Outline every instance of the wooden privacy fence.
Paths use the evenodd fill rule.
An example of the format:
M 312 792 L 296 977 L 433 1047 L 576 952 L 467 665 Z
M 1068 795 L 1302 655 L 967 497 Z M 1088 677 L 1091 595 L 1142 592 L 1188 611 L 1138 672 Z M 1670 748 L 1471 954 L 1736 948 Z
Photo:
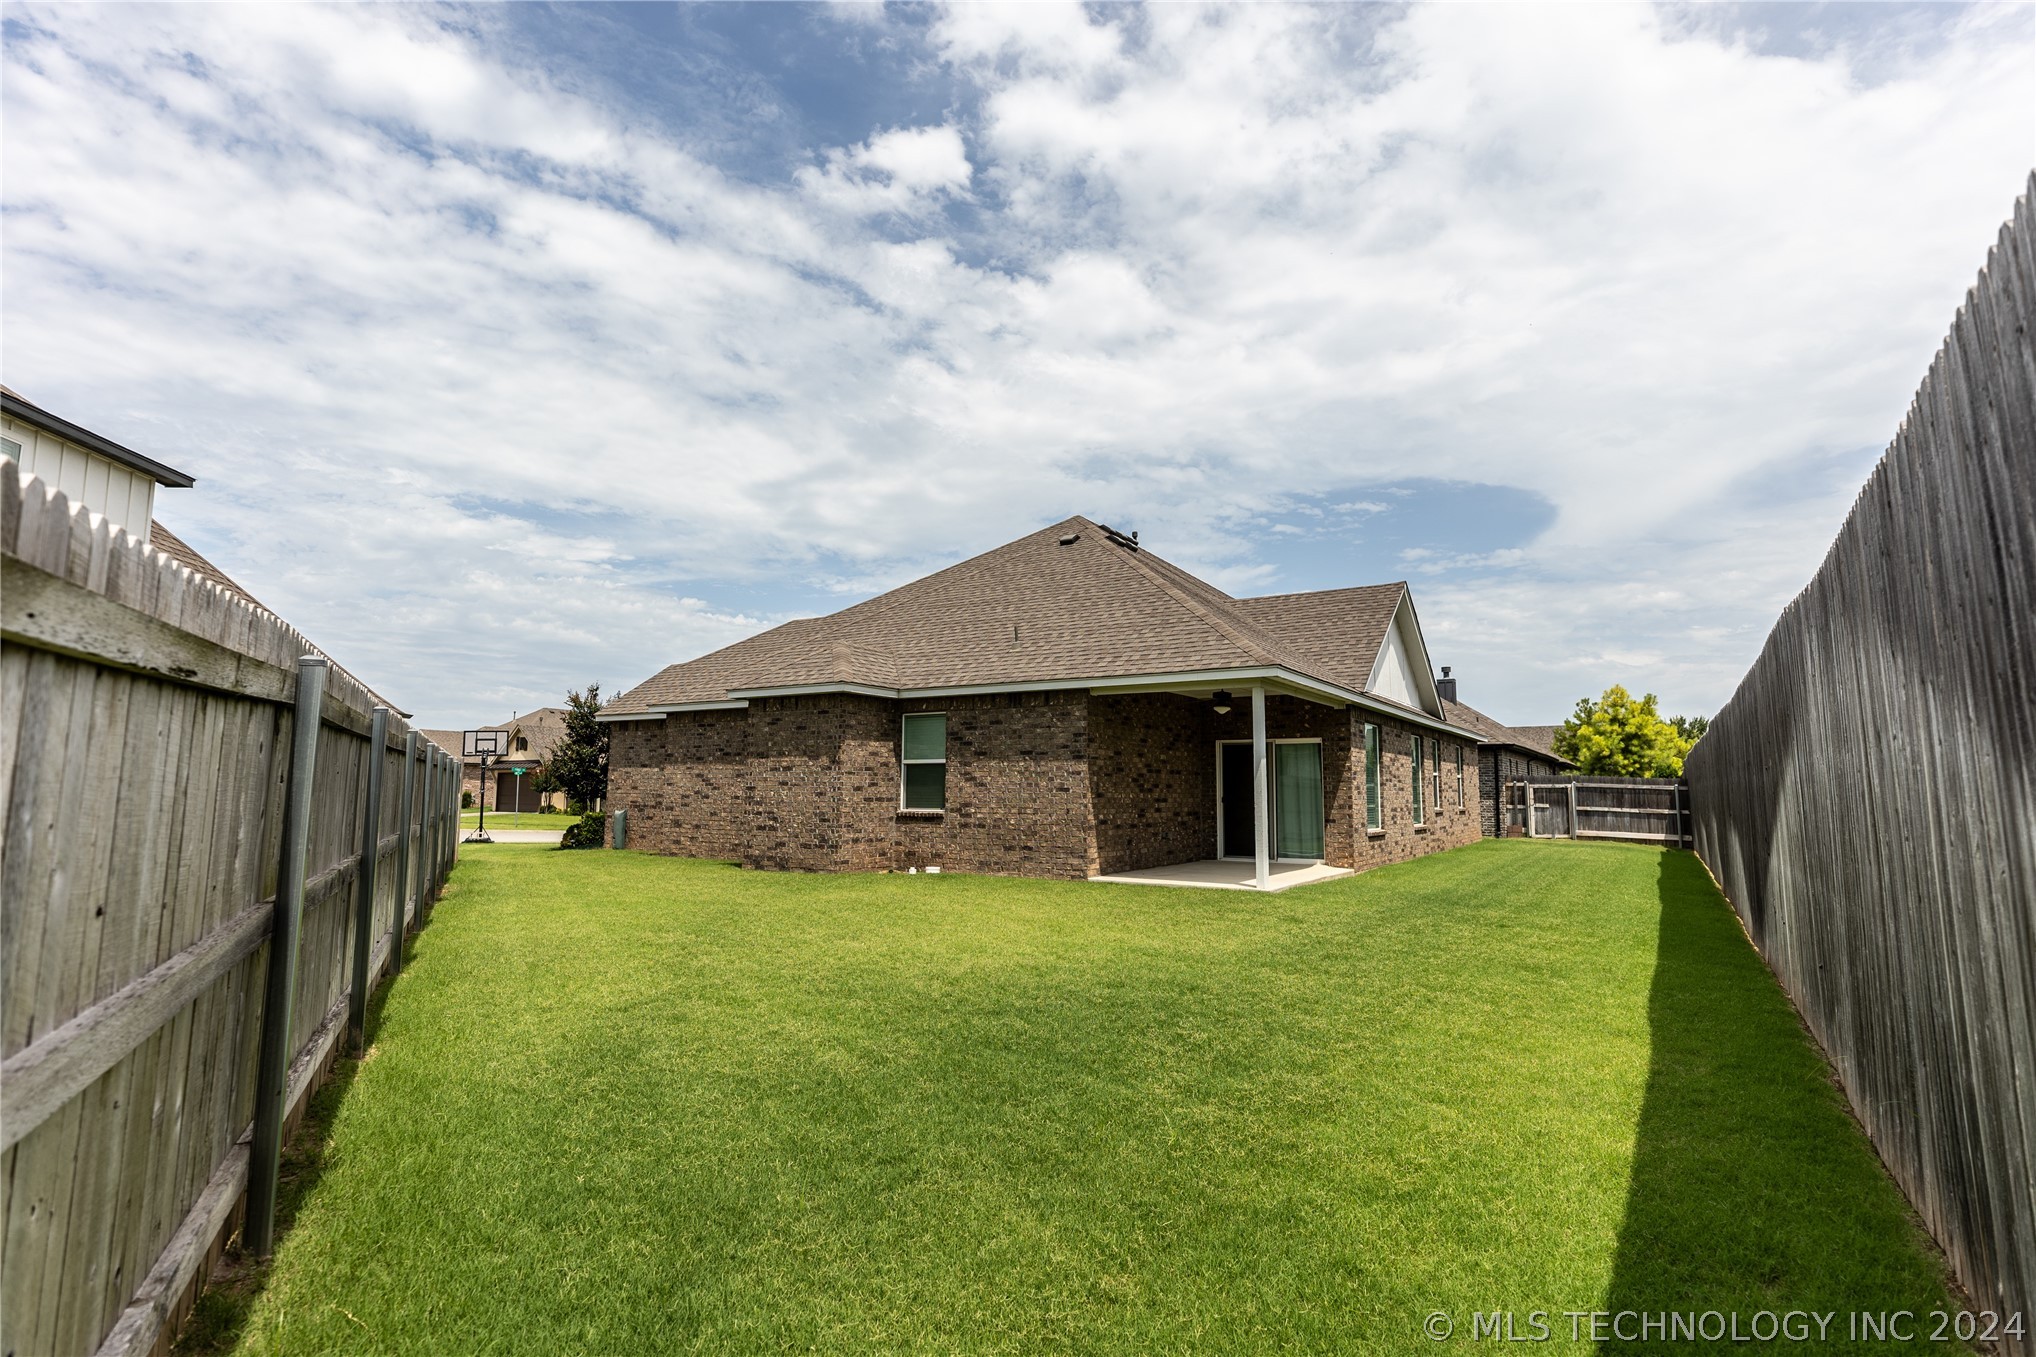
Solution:
M 1506 781 L 1499 801 L 1506 834 L 1542 838 L 1608 839 L 1691 846 L 1691 825 L 1687 788 L 1681 779 L 1628 778 L 1590 775 L 1533 777 Z
M 374 977 L 402 963 L 398 939 L 434 898 L 456 854 L 458 767 L 451 753 L 424 742 L 286 624 L 65 502 L 0 458 L 0 984 L 0 1140 L 0 1350 L 13 1355 L 151 1352 L 246 1203 L 250 1241 L 265 1245 L 279 1143 L 350 1026 L 357 1037 Z
M 1896 435 L 1809 586 L 1785 609 L 1758 659 L 1687 761 L 1699 851 L 1831 1059 L 1863 1124 L 1981 1309 L 2017 1313 L 2036 1328 L 2036 556 L 2036 177 L 2034 173 Z M 2026 1336 L 2007 1343 L 2010 1352 L 2036 1352 Z

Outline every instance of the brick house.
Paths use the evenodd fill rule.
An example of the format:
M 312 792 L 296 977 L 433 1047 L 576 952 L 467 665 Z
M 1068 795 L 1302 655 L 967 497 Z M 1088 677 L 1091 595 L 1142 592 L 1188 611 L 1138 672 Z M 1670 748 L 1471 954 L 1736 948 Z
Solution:
M 567 708 L 545 707 L 511 718 L 508 722 L 478 728 L 506 732 L 506 752 L 488 763 L 486 777 L 488 792 L 486 802 L 489 811 L 536 811 L 543 802 L 563 810 L 565 802 L 563 793 L 538 794 L 529 780 L 549 759 L 556 745 L 565 738 Z M 462 758 L 462 790 L 479 803 L 485 775 L 480 758 Z M 426 731 L 428 737 L 457 752 L 464 748 L 463 731 Z M 515 769 L 524 769 L 519 779 Z
M 1354 870 L 1454 846 L 1479 837 L 1478 733 L 1446 718 L 1410 596 L 1404 583 L 1245 599 L 1233 598 L 1139 547 L 1137 540 L 1079 516 L 830 616 L 796 621 L 660 673 L 612 701 L 599 719 L 612 724 L 608 808 L 626 812 L 629 847 L 786 870 L 893 870 L 917 868 L 1081 879 L 1189 864 L 1230 864 L 1235 883 L 1267 887 L 1283 864 Z
M 1552 740 L 1561 727 L 1549 725 L 1510 727 L 1456 700 L 1456 681 L 1446 666 L 1438 683 L 1442 695 L 1444 713 L 1453 724 L 1478 733 L 1477 758 L 1480 776 L 1479 830 L 1485 837 L 1503 837 L 1506 832 L 1500 801 L 1503 784 L 1533 776 L 1550 776 L 1576 767 L 1574 763 L 1555 754 Z

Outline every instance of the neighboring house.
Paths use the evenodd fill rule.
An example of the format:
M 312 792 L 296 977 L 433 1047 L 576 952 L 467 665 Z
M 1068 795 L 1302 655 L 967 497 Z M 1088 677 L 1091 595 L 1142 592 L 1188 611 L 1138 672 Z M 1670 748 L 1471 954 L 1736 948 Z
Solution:
M 156 487 L 187 488 L 195 484 L 194 478 L 50 413 L 0 385 L 0 453 L 15 460 L 23 473 L 38 477 L 46 486 L 62 491 L 72 503 L 87 506 L 136 539 L 149 540 Z
M 1489 838 L 1505 835 L 1500 798 L 1504 783 L 1530 776 L 1548 776 L 1576 766 L 1553 753 L 1553 739 L 1560 726 L 1509 727 L 1456 700 L 1457 682 L 1446 666 L 1438 683 L 1447 716 L 1455 724 L 1479 733 L 1477 757 L 1480 775 L 1480 831 Z
M 512 718 L 508 722 L 477 728 L 502 731 L 508 735 L 506 753 L 488 764 L 487 808 L 514 811 L 518 806 L 527 811 L 536 810 L 544 802 L 563 808 L 563 794 L 553 793 L 540 797 L 530 781 L 565 736 L 565 707 L 546 707 Z M 463 789 L 479 800 L 484 776 L 480 758 L 463 759 Z M 435 741 L 442 735 L 451 741 L 450 748 L 464 752 L 464 733 L 460 731 L 430 732 Z M 525 769 L 520 779 L 514 769 Z
M 782 869 L 873 870 L 936 866 L 961 871 L 1077 878 L 1221 858 L 1252 863 L 1261 886 L 1274 859 L 1357 869 L 1457 845 L 1478 837 L 1476 733 L 1446 720 L 1410 595 L 1404 583 L 1238 600 L 1140 548 L 1136 540 L 1078 516 L 831 616 L 795 621 L 660 674 L 613 700 L 599 718 L 612 724 L 608 808 L 626 811 L 629 846 Z
M 275 612 L 153 516 L 156 487 L 189 488 L 196 484 L 194 478 L 46 410 L 0 385 L 0 454 L 17 462 L 22 472 L 63 493 L 71 504 L 80 505 L 229 594 L 236 595 L 273 616 Z M 449 744 L 434 740 L 448 753 L 458 754 L 457 738 Z

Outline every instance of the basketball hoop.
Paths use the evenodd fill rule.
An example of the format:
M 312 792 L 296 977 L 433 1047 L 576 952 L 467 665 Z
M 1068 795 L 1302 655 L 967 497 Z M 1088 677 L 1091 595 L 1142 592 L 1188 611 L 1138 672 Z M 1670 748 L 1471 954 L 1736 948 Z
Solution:
M 481 765 L 479 812 L 476 831 L 463 841 L 469 843 L 493 843 L 485 829 L 485 818 L 487 791 L 487 770 L 491 763 L 501 758 L 506 751 L 508 732 L 497 729 L 463 730 L 463 754 L 466 759 L 477 759 Z

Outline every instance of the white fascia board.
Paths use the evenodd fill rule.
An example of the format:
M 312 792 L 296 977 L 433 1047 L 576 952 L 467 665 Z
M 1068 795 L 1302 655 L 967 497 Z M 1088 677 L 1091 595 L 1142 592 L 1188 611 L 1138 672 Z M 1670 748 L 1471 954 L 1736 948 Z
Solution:
M 817 695 L 850 694 L 894 699 L 904 695 L 901 690 L 851 683 L 825 683 L 730 691 L 730 699 L 739 699 L 744 706 L 750 699 Z
M 685 703 L 657 705 L 638 713 L 596 715 L 599 722 L 623 722 L 660 720 L 671 714 L 701 711 L 734 710 L 745 709 L 751 704 L 746 700 L 713 700 Z
M 1332 706 L 1355 706 L 1405 722 L 1456 735 L 1477 743 L 1476 733 L 1452 725 L 1436 717 L 1277 666 L 1109 677 L 895 689 L 850 684 L 810 685 L 772 689 L 743 690 L 745 698 L 850 693 L 893 699 L 925 699 L 1024 692 L 1083 690 L 1102 693 L 1170 690 L 1188 686 L 1211 688 L 1259 683 L 1286 689 L 1290 694 Z

